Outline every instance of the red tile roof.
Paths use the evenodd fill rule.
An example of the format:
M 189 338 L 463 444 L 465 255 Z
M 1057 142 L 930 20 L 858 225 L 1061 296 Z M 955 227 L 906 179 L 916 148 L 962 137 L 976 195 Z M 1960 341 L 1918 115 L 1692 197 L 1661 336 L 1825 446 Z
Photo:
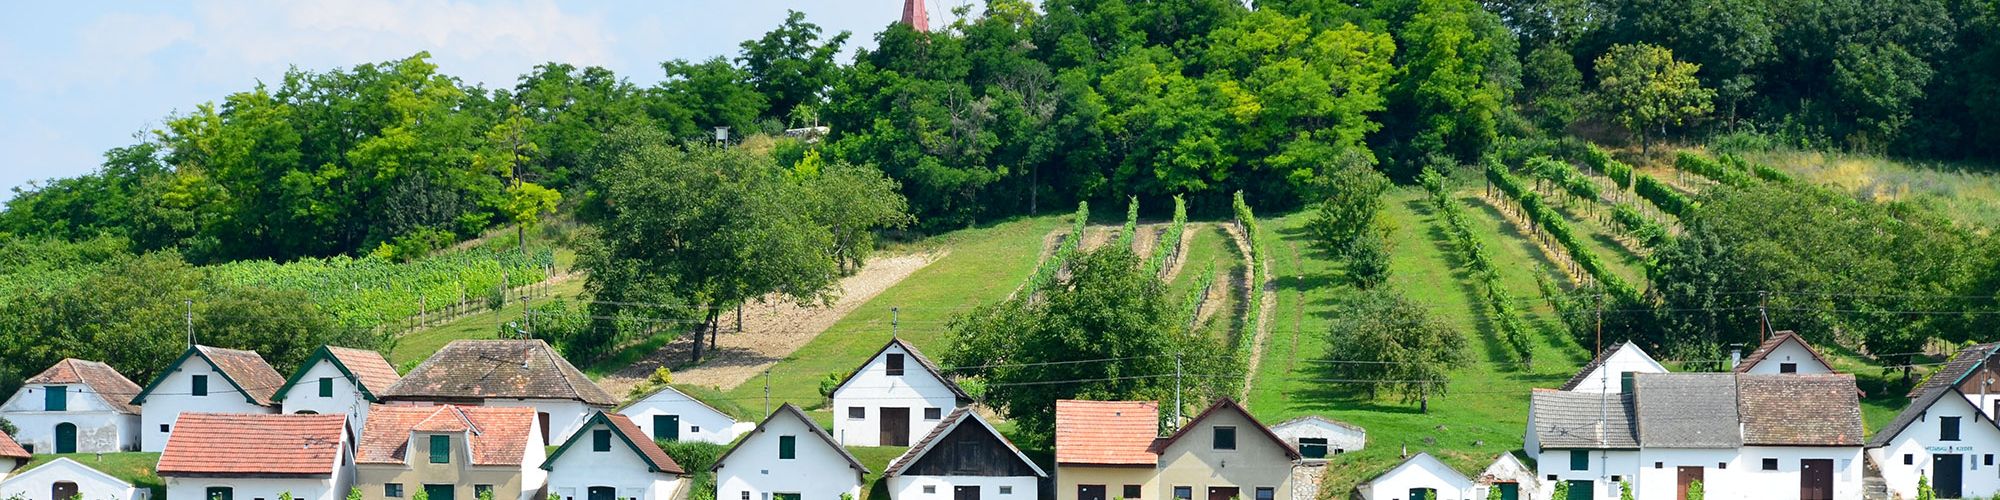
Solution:
M 340 451 L 344 443 L 346 417 L 342 415 L 303 415 L 195 413 L 181 413 L 157 465 L 160 476 L 326 476 L 334 473 Z
M 0 458 L 19 458 L 24 459 L 31 458 L 31 454 L 29 453 L 5 432 L 0 432 Z
M 285 382 L 285 378 L 272 368 L 257 352 L 245 350 L 228 349 L 205 346 L 196 346 L 219 370 L 259 404 L 268 406 L 273 404 L 272 396 Z
M 576 400 L 590 405 L 608 408 L 618 404 L 620 400 L 602 389 L 542 340 L 456 340 L 443 347 L 386 390 L 375 394 L 388 400 L 407 401 L 458 401 L 491 398 L 557 399 Z
M 22 384 L 73 385 L 82 385 L 99 395 L 112 407 L 123 413 L 137 415 L 140 407 L 131 404 L 132 398 L 140 392 L 141 387 L 108 365 L 98 362 L 66 358 L 33 377 L 26 380 Z
M 1103 401 L 1061 400 L 1056 403 L 1056 462 L 1060 464 L 1149 466 L 1157 464 L 1158 456 L 1149 449 L 1158 434 L 1159 404 L 1151 401 Z
M 375 405 L 371 407 L 356 455 L 356 463 L 389 464 L 408 464 L 408 445 L 413 432 L 464 432 L 470 444 L 472 465 L 522 465 L 531 437 L 536 415 L 532 408 L 518 407 L 486 407 L 450 405 L 428 406 Z
M 664 451 L 660 446 L 628 417 L 624 415 L 612 413 L 599 413 L 608 419 L 614 431 L 622 435 L 642 456 L 646 460 L 661 472 L 673 474 L 684 474 L 685 470 L 668 455 Z
M 385 358 L 377 351 L 330 346 L 325 348 L 357 378 L 360 385 L 371 394 L 381 394 L 397 383 L 401 377 Z

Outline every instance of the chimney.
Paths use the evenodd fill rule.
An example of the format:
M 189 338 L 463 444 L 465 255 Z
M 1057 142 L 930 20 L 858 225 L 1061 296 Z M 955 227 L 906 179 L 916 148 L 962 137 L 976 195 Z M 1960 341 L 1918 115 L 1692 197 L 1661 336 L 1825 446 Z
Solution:
M 917 32 L 928 32 L 930 27 L 925 4 L 926 0 L 904 0 L 901 23 L 908 25 Z
M 1741 363 L 1742 355 L 1740 347 L 1731 350 L 1730 355 L 1730 367 L 1732 370 L 1738 367 Z

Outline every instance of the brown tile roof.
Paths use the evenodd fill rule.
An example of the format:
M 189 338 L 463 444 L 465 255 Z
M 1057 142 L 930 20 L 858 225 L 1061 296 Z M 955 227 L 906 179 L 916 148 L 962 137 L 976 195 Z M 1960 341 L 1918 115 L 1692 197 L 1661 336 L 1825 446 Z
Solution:
M 285 383 L 285 378 L 274 369 L 257 353 L 253 351 L 220 348 L 207 346 L 194 347 L 231 381 L 258 404 L 267 406 L 273 404 L 271 397 Z
M 139 386 L 108 365 L 100 362 L 66 358 L 33 377 L 26 380 L 22 384 L 73 385 L 82 385 L 100 396 L 115 409 L 126 414 L 138 414 L 140 409 L 131 400 L 142 390 Z
M 596 406 L 613 407 L 619 400 L 603 390 L 541 340 L 456 340 L 445 346 L 388 389 L 381 397 L 396 400 L 456 400 L 486 398 L 520 398 L 577 400 Z
M 29 453 L 10 436 L 4 432 L 0 432 L 0 458 L 19 458 L 24 459 L 31 458 L 31 454 Z
M 1252 424 L 1252 426 L 1284 451 L 1288 457 L 1295 460 L 1301 458 L 1299 452 L 1281 437 L 1250 414 L 1247 410 L 1230 398 L 1225 397 L 1216 402 L 1188 422 L 1168 438 L 1155 442 L 1152 447 L 1154 453 L 1164 453 L 1167 448 L 1191 432 L 1198 423 L 1224 411 L 1237 413 Z
M 1912 389 L 1908 396 L 1913 399 L 1924 397 L 1935 390 L 1955 386 L 1973 371 L 1981 368 L 1990 357 L 2000 350 L 2000 343 L 1989 343 L 1970 346 L 1960 350 L 1944 365 L 1935 371 L 1922 383 Z
M 1787 342 L 1796 342 L 1821 364 L 1830 369 L 1834 366 L 1829 362 L 1801 336 L 1790 330 L 1777 332 L 1739 362 L 1734 371 L 1744 373 L 1766 358 L 1777 348 Z
M 180 414 L 167 444 L 159 459 L 157 469 L 160 476 L 327 476 L 334 473 L 344 440 L 346 418 L 342 415 L 302 415 L 193 413 Z
M 913 345 L 899 338 L 893 338 L 864 361 L 862 365 L 849 373 L 831 392 L 837 392 L 849 382 L 864 368 L 876 358 L 881 357 L 891 346 L 900 346 L 922 368 L 929 374 L 944 384 L 959 400 L 961 404 L 970 403 L 973 399 L 952 380 L 944 376 L 940 368 Z
M 381 394 L 400 381 L 401 377 L 381 353 L 375 351 L 332 346 L 325 346 L 329 353 L 353 374 L 363 388 L 371 394 Z
M 376 405 L 371 407 L 356 455 L 356 463 L 408 465 L 408 444 L 413 432 L 465 432 L 471 451 L 470 464 L 486 466 L 522 466 L 525 452 L 529 445 L 537 413 L 530 407 L 485 407 L 448 405 L 426 406 Z
M 1742 374 L 1737 376 L 1744 445 L 1795 446 L 1859 446 L 1863 444 L 1863 424 L 1857 389 L 1853 376 L 1847 374 L 1783 375 L 1760 375 Z
M 1159 404 L 1151 401 L 1109 401 L 1059 400 L 1056 404 L 1056 463 L 1061 464 L 1130 466 L 1149 466 L 1158 464 L 1158 456 L 1149 448 L 1158 436 Z
M 1011 442 L 975 412 L 967 408 L 960 407 L 956 409 L 933 428 L 931 432 L 894 461 L 884 472 L 884 477 L 900 476 L 904 470 L 932 451 L 944 438 L 957 428 L 970 422 L 976 425 L 1008 448 L 1016 457 L 1039 477 L 1048 477 L 1046 473 Z
M 851 468 L 863 475 L 872 472 L 834 439 L 802 410 L 790 403 L 784 403 L 756 427 L 750 435 L 761 434 L 769 424 L 782 416 L 794 419 L 801 423 L 826 445 L 839 452 Z M 710 470 L 719 470 L 728 458 L 751 439 L 747 437 L 739 440 L 718 458 Z

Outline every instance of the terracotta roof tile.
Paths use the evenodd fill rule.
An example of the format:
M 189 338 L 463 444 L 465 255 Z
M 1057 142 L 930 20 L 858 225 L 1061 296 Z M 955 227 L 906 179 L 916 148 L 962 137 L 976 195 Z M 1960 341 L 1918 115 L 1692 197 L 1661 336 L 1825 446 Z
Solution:
M 125 414 L 139 414 L 139 407 L 130 403 L 141 390 L 139 386 L 108 365 L 100 362 L 66 358 L 40 373 L 26 380 L 22 384 L 83 385 L 100 396 L 115 409 Z
M 359 380 L 359 384 L 372 394 L 381 394 L 400 381 L 401 377 L 385 358 L 377 351 L 330 346 L 325 348 Z
M 356 463 L 389 464 L 408 464 L 408 445 L 412 433 L 422 427 L 438 429 L 442 432 L 466 432 L 472 452 L 471 463 L 475 465 L 522 465 L 537 415 L 531 407 L 486 407 L 447 405 L 427 406 L 376 405 L 371 407 L 356 455 Z
M 541 340 L 458 340 L 450 343 L 422 363 L 381 395 L 385 398 L 400 400 L 459 400 L 469 398 L 529 398 L 577 400 L 596 406 L 609 407 L 617 405 L 619 400 L 603 390 Z
M 673 474 L 684 474 L 685 470 L 676 462 L 649 436 L 629 418 L 623 415 L 611 413 L 601 413 L 608 419 L 614 431 L 624 436 L 625 440 L 631 443 L 643 457 L 662 472 Z
M 1061 464 L 1110 465 L 1156 465 L 1159 457 L 1149 449 L 1158 435 L 1159 404 L 1151 401 L 1106 401 L 1058 400 L 1056 406 L 1056 462 Z
M 272 404 L 272 395 L 286 382 L 285 378 L 276 371 L 257 353 L 253 351 L 220 348 L 207 346 L 195 346 L 196 349 L 258 404 L 268 406 Z
M 10 436 L 4 432 L 0 432 L 0 458 L 31 458 L 31 454 L 29 453 Z
M 1744 444 L 1779 446 L 1859 446 L 1863 444 L 1863 424 L 1857 389 L 1853 376 L 1847 374 L 1785 375 L 1758 375 L 1742 374 L 1737 379 Z
M 225 476 L 258 475 L 324 476 L 333 474 L 344 439 L 346 418 L 342 415 L 301 415 L 196 413 L 190 412 L 181 414 L 160 457 L 157 470 L 161 476 Z

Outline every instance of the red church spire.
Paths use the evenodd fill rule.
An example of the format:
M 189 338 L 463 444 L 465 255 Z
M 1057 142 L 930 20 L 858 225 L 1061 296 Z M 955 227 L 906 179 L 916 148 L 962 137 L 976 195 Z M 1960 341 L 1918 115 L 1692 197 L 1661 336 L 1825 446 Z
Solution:
M 912 27 L 915 31 L 924 32 L 929 32 L 929 23 L 925 6 L 925 0 L 904 0 L 901 22 Z

